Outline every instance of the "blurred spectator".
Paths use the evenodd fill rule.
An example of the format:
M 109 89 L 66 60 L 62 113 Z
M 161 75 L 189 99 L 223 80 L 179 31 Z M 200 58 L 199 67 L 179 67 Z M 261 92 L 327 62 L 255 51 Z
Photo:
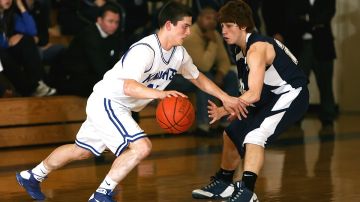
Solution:
M 323 127 L 333 126 L 333 122 L 337 114 L 337 111 L 333 91 L 333 78 L 334 60 L 336 56 L 333 33 L 331 27 L 331 21 L 335 14 L 336 8 L 336 0 L 295 0 L 288 4 L 286 11 L 287 28 L 284 36 L 286 45 L 296 54 L 294 55 L 298 57 L 300 67 L 302 67 L 305 73 L 309 76 L 311 69 L 315 76 L 320 95 L 320 112 L 319 117 L 322 123 Z
M 216 30 L 217 21 L 216 20 L 216 12 L 213 8 L 207 7 L 200 12 L 196 22 L 191 27 L 191 34 L 185 40 L 183 45 L 186 49 L 192 58 L 194 63 L 199 69 L 203 73 L 211 80 L 213 81 L 227 93 L 232 96 L 239 96 L 238 89 L 237 75 L 234 71 L 230 70 L 231 63 L 228 55 L 225 49 L 221 35 Z M 196 105 L 197 113 L 196 111 L 197 123 L 197 133 L 204 134 L 209 132 L 208 104 L 208 100 L 215 100 L 207 94 L 199 90 L 196 90 Z M 176 79 L 172 83 L 169 88 L 174 88 L 185 92 L 194 90 L 187 81 L 180 76 L 176 76 Z M 220 123 L 225 127 L 226 123 L 226 119 Z
M 12 0 L 4 0 L 0 2 L 0 12 L 1 16 L 0 23 L 0 56 L 4 69 L 4 73 L 14 85 L 19 93 L 24 96 L 46 96 L 56 94 L 56 89 L 51 88 L 43 82 L 44 75 L 44 69 L 42 65 L 40 57 L 34 38 L 36 36 L 37 32 L 34 20 L 27 11 L 22 1 L 18 0 L 14 1 L 14 5 Z
M 60 66 L 54 68 L 51 72 L 52 83 L 58 88 L 60 94 L 72 94 L 86 97 L 90 95 L 93 87 L 97 81 L 101 80 L 105 72 L 114 66 L 114 64 L 120 59 L 120 38 L 117 32 L 119 26 L 120 16 L 119 11 L 115 6 L 107 5 L 103 7 L 101 12 L 97 19 L 96 23 L 90 25 L 81 32 L 71 41 L 68 49 L 65 53 Z

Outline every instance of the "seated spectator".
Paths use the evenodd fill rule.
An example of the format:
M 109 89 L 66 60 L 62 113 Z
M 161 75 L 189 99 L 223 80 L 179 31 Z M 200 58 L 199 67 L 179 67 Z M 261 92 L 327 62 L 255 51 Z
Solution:
M 230 70 L 231 63 L 228 55 L 225 49 L 222 38 L 216 30 L 216 12 L 213 8 L 207 7 L 200 12 L 196 22 L 192 25 L 190 36 L 186 38 L 183 45 L 186 49 L 192 58 L 194 63 L 208 78 L 212 80 L 227 93 L 232 96 L 238 96 L 238 90 L 237 75 L 234 71 Z M 200 91 L 196 90 L 196 100 L 197 110 L 196 114 L 197 120 L 197 133 L 204 134 L 209 132 L 208 104 L 208 100 L 212 100 L 214 99 L 207 94 Z M 187 92 L 193 90 L 193 87 L 180 76 L 176 76 L 169 88 L 174 88 L 181 91 Z M 227 120 L 224 120 L 220 123 L 225 126 Z
M 37 33 L 36 27 L 33 19 L 26 9 L 21 0 L 16 0 L 14 5 L 12 0 L 0 1 L 0 14 L 2 17 L 0 20 L 0 56 L 4 69 L 4 75 L 12 82 L 19 93 L 23 96 L 46 96 L 56 94 L 56 89 L 50 87 L 44 83 L 43 79 L 45 75 L 38 50 L 34 38 Z
M 51 72 L 52 83 L 58 88 L 60 94 L 72 94 L 86 97 L 90 95 L 93 87 L 103 76 L 106 71 L 113 67 L 116 62 L 120 59 L 120 38 L 117 32 L 120 19 L 120 15 L 118 10 L 115 6 L 107 5 L 103 7 L 101 12 L 97 19 L 96 23 L 90 25 L 77 35 L 74 38 L 70 43 L 69 47 L 65 52 L 60 66 L 54 68 Z

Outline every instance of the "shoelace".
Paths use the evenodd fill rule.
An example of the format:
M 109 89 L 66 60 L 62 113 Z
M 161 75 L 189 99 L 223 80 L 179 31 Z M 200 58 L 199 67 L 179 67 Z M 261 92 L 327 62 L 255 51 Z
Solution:
M 219 184 L 219 182 L 216 178 L 215 176 L 211 176 L 210 179 L 211 183 L 205 186 L 204 189 L 208 189 L 213 187 L 218 184 Z
M 241 188 L 239 184 L 238 190 L 236 187 L 234 193 L 237 193 L 234 195 L 232 195 L 231 199 L 230 197 L 230 202 L 235 201 L 240 198 L 241 194 L 242 195 L 244 191 L 245 190 Z

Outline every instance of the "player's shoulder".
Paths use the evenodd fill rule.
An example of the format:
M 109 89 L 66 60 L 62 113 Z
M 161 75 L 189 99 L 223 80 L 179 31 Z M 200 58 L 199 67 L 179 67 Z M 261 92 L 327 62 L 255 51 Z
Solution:
M 155 52 L 157 44 L 155 33 L 151 35 L 147 36 L 136 42 L 130 46 L 129 50 L 133 49 L 138 51 L 143 50 L 141 51 L 146 51 Z

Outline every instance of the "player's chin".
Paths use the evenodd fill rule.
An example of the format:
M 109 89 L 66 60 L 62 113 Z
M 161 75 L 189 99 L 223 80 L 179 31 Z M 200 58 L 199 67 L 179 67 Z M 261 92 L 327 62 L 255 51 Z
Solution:
M 228 38 L 226 38 L 224 37 L 225 42 L 230 45 L 233 44 L 235 44 Z

